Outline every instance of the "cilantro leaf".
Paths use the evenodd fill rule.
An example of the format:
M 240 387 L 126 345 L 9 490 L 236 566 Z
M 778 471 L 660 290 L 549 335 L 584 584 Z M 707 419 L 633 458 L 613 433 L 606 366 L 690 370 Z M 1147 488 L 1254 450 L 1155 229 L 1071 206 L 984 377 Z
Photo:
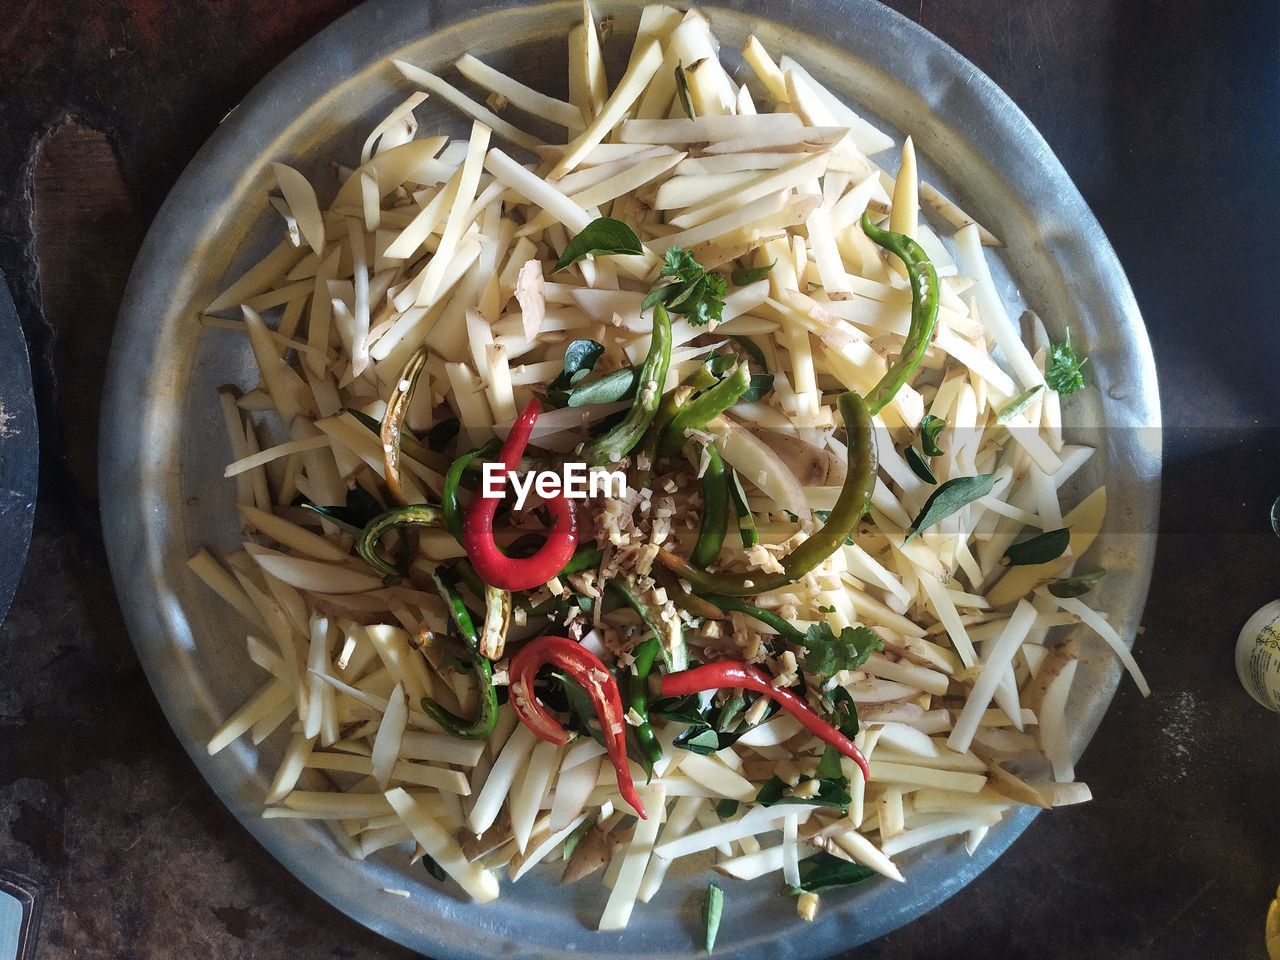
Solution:
M 1063 396 L 1069 396 L 1086 386 L 1082 368 L 1089 358 L 1078 356 L 1072 345 L 1069 327 L 1065 332 L 1065 340 L 1061 343 L 1050 343 L 1049 359 L 1050 364 L 1044 376 L 1050 388 Z
M 830 677 L 843 670 L 852 670 L 862 666 L 873 652 L 883 649 L 884 643 L 873 630 L 864 626 L 844 628 L 837 637 L 828 622 L 820 622 L 809 626 L 802 643 L 805 648 L 805 667 L 808 672 L 823 677 Z
M 684 316 L 694 325 L 705 325 L 712 321 L 721 322 L 727 282 L 722 274 L 707 272 L 688 251 L 676 244 L 667 249 L 659 276 L 673 281 L 657 287 L 643 300 L 642 310 L 648 310 L 660 302 L 672 313 Z

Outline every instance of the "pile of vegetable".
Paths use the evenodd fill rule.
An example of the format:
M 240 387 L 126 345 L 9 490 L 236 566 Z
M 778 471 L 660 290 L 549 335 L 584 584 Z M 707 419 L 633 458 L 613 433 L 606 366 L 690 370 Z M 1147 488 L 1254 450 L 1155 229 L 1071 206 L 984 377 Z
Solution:
M 602 46 L 627 42 L 588 9 L 569 37 L 569 100 L 547 97 L 467 54 L 451 79 L 396 61 L 414 92 L 370 132 L 357 162 L 313 183 L 292 166 L 272 165 L 283 239 L 208 306 L 209 336 L 247 337 L 260 382 L 221 393 L 245 548 L 220 562 L 201 550 L 190 568 L 245 618 L 247 653 L 266 681 L 211 737 L 209 751 L 280 735 L 283 748 L 263 816 L 322 820 L 354 859 L 402 846 L 434 876 L 485 902 L 539 864 L 609 888 L 599 928 L 618 929 L 659 890 L 671 862 L 698 857 L 725 876 L 705 894 L 708 950 L 733 882 L 769 877 L 812 920 L 820 892 L 880 877 L 899 883 L 907 851 L 958 837 L 971 852 L 1015 805 L 1048 807 L 1089 799 L 1072 766 L 1066 710 L 1082 645 L 1101 637 L 1148 692 L 1122 637 L 1085 598 L 1105 573 L 1080 562 L 1103 527 L 1105 487 L 1064 510 L 1058 491 L 1093 454 L 1063 439 L 1063 399 L 1087 385 L 1087 365 L 1068 334 L 1053 342 L 1036 316 L 1011 321 L 984 258 L 996 238 L 919 176 L 910 138 L 892 176 L 871 159 L 895 146 L 794 61 L 747 40 L 743 75 L 727 73 L 702 14 L 646 6 L 624 75 L 609 89 Z M 627 475 L 622 496 L 535 496 L 520 509 L 509 494 L 521 477 L 574 460 Z M 418 135 L 418 113 L 428 97 L 472 118 L 469 139 Z M 483 489 L 486 463 L 510 471 L 503 496 Z

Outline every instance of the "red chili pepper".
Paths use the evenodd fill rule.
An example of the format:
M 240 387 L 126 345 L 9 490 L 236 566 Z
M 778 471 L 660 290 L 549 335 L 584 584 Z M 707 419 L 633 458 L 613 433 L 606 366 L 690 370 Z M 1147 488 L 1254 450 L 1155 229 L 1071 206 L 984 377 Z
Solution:
M 820 717 L 805 700 L 790 690 L 774 688 L 766 672 L 740 661 L 718 661 L 662 677 L 661 692 L 664 697 L 679 697 L 710 690 L 729 688 L 747 689 L 764 695 L 774 700 L 813 734 L 858 764 L 865 779 L 870 779 L 868 762 L 858 747 L 847 737 Z
M 509 591 L 527 590 L 541 586 L 555 577 L 573 555 L 578 541 L 578 520 L 575 503 L 562 493 L 544 501 L 556 520 L 541 548 L 529 558 L 514 558 L 502 553 L 495 542 L 493 526 L 496 511 L 502 499 L 477 494 L 470 505 L 463 522 L 463 544 L 470 562 L 481 579 L 492 586 Z M 514 470 L 521 459 L 540 411 L 539 401 L 534 397 L 515 422 L 500 452 L 500 459 L 508 471 Z
M 644 819 L 648 817 L 635 789 L 626 754 L 626 727 L 620 692 L 614 679 L 599 658 L 575 641 L 563 637 L 547 635 L 532 640 L 513 657 L 510 666 L 510 701 L 518 717 L 538 738 L 557 744 L 567 743 L 571 736 L 537 698 L 534 685 L 540 668 L 550 665 L 561 669 L 588 694 L 596 710 L 609 758 L 614 768 L 621 797 Z

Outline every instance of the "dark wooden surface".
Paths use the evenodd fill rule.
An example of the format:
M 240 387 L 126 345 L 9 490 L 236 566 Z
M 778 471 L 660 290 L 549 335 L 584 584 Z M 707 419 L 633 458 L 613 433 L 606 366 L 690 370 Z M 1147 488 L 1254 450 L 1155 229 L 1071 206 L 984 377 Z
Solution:
M 1157 695 L 1146 702 L 1126 683 L 1078 771 L 1100 799 L 1038 820 L 1013 851 L 964 891 L 910 927 L 849 955 L 857 960 L 877 958 L 1261 958 L 1263 913 L 1280 877 L 1277 744 L 1280 720 L 1248 701 L 1233 675 L 1231 648 L 1243 618 L 1280 592 L 1280 543 L 1266 527 L 1266 509 L 1279 490 L 1275 374 L 1280 348 L 1272 281 L 1280 250 L 1274 171 L 1280 168 L 1280 5 L 1199 0 L 894 0 L 893 6 L 935 32 L 996 80 L 1038 125 L 1093 207 L 1126 267 L 1151 332 L 1162 384 L 1166 465 L 1158 560 L 1138 651 Z M 304 950 L 320 958 L 404 957 L 406 952 L 363 930 L 312 895 L 264 853 L 216 801 L 169 733 L 128 643 L 103 559 L 94 482 L 95 430 L 102 369 L 121 289 L 140 235 L 187 161 L 222 117 L 273 64 L 351 5 L 344 0 L 92 0 L 0 0 L 0 267 L 9 277 L 31 346 L 42 426 L 41 501 L 26 575 L 0 639 L 0 866 L 29 874 L 47 891 L 39 956 L 50 958 L 276 958 Z

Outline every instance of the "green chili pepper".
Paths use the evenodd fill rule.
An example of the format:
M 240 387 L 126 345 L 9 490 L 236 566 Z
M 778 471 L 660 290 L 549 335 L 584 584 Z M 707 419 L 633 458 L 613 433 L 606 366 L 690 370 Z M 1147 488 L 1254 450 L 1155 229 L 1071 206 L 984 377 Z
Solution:
M 750 387 L 750 374 L 746 364 L 741 364 L 723 380 L 699 394 L 692 400 L 678 409 L 663 434 L 657 450 L 660 455 L 670 455 L 678 451 L 685 443 L 685 434 L 688 429 L 701 429 L 735 403 Z
M 835 505 L 823 526 L 782 560 L 783 572 L 774 574 L 744 573 L 708 573 L 665 550 L 659 550 L 658 559 L 699 592 L 736 596 L 754 595 L 776 589 L 796 581 L 819 565 L 851 536 L 868 507 L 875 482 L 877 462 L 875 441 L 870 412 L 857 392 L 849 391 L 840 396 L 838 404 L 848 435 L 849 460 L 845 482 Z
M 652 636 L 634 648 L 634 673 L 626 676 L 626 704 L 642 718 L 642 723 L 634 728 L 634 736 L 650 763 L 656 763 L 663 758 L 662 749 L 649 718 L 648 705 L 649 696 L 648 681 L 661 646 L 658 636 Z
M 582 451 L 582 459 L 590 466 L 604 466 L 619 462 L 637 445 L 652 422 L 661 402 L 669 366 L 672 346 L 672 333 L 670 317 L 664 306 L 658 304 L 653 311 L 653 325 L 651 343 L 638 380 L 638 391 L 631 407 L 622 421 L 603 435 L 587 444 Z
M 727 529 L 729 492 L 728 479 L 723 461 L 715 445 L 711 443 L 705 447 L 710 459 L 702 478 L 704 505 L 698 540 L 690 556 L 690 562 L 697 567 L 705 568 L 715 561 L 721 552 Z
M 430 504 L 417 504 L 386 511 L 373 518 L 362 530 L 356 542 L 357 553 L 372 567 L 382 574 L 387 585 L 394 585 L 404 578 L 405 573 L 382 558 L 378 551 L 382 539 L 389 530 L 404 526 L 417 526 L 437 528 L 444 526 L 444 516 L 440 508 Z
M 873 242 L 899 257 L 906 269 L 912 292 L 912 300 L 909 329 L 900 354 L 866 398 L 866 405 L 872 416 L 890 402 L 919 366 L 931 341 L 939 310 L 939 283 L 936 271 L 922 247 L 908 236 L 878 228 L 864 212 L 861 223 L 864 232 Z
M 638 597 L 632 590 L 619 581 L 611 581 L 606 585 L 605 594 L 606 599 L 622 602 L 629 606 L 638 614 L 645 625 L 660 641 L 664 662 L 668 670 L 675 672 L 688 669 L 688 653 L 681 625 L 678 619 L 671 623 Z
M 442 494 L 442 507 L 445 526 L 456 539 L 461 543 L 463 522 L 462 511 L 458 497 L 458 493 L 463 474 L 478 459 L 490 459 L 501 449 L 501 442 L 495 438 L 488 441 L 483 445 L 456 458 L 450 466 L 445 476 Z
M 643 439 L 636 457 L 637 464 L 644 462 L 644 467 L 637 466 L 633 467 L 630 485 L 632 490 L 640 490 L 648 485 L 653 464 L 658 455 L 658 447 L 664 433 L 680 406 L 680 389 L 664 395 L 653 421 Z M 698 366 L 680 385 L 692 392 L 705 389 L 716 384 L 715 376 L 704 366 Z
M 708 594 L 703 598 L 725 611 L 738 611 L 771 627 L 788 642 L 803 645 L 805 638 L 805 633 L 774 612 L 748 603 L 740 598 L 715 594 Z
M 754 516 L 749 507 L 745 492 L 742 487 L 738 472 L 729 467 L 728 472 L 728 485 L 729 493 L 733 507 L 742 544 L 745 549 L 756 545 L 760 539 Z
M 561 570 L 557 576 L 566 576 L 584 571 L 598 566 L 603 556 L 601 549 L 592 541 L 578 547 L 574 554 Z
M 422 710 L 454 736 L 464 739 L 481 740 L 487 739 L 496 727 L 499 706 L 492 676 L 492 663 L 478 651 L 479 638 L 471 616 L 461 598 L 442 574 L 438 570 L 434 577 L 438 589 L 446 604 L 450 618 L 461 634 L 476 681 L 479 702 L 476 717 L 472 720 L 460 717 L 430 698 L 423 698 L 421 704 Z

